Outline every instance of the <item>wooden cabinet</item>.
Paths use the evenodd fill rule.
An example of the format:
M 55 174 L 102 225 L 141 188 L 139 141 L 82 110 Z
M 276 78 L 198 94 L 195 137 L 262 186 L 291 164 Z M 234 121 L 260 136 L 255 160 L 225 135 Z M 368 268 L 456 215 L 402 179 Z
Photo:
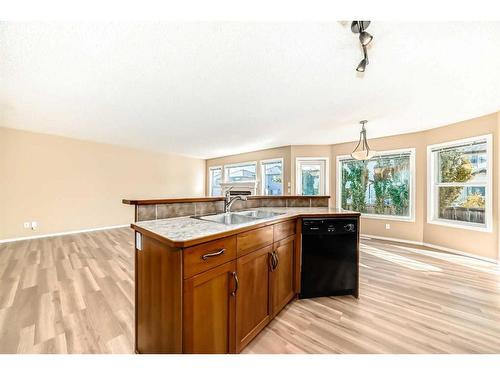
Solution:
M 272 315 L 274 316 L 294 297 L 294 262 L 295 236 L 292 236 L 275 243 L 273 247 L 274 263 L 275 263 L 274 270 L 271 274 L 271 301 Z
M 182 348 L 182 263 L 182 251 L 177 248 L 171 248 L 150 237 L 142 236 L 141 250 L 136 249 L 135 290 L 136 351 L 140 353 L 182 353 Z
M 289 221 L 282 222 L 274 225 L 274 241 L 276 242 L 292 235 L 295 234 L 296 228 L 296 220 L 291 220 Z
M 248 231 L 237 235 L 237 256 L 239 257 L 249 253 L 253 251 L 264 247 L 273 244 L 273 225 L 269 225 L 264 227 L 253 230 Z
M 183 353 L 211 353 L 222 354 L 235 352 L 235 304 L 237 284 L 236 273 L 236 262 L 232 261 L 222 265 L 188 279 L 184 280 L 183 325 Z
M 256 229 L 233 236 L 184 249 L 184 260 L 183 349 L 184 353 L 239 353 L 293 297 L 293 277 L 295 220 Z M 205 260 L 200 260 L 203 255 L 220 252 L 220 249 L 227 249 L 224 253 Z M 281 240 L 273 243 L 273 238 L 276 233 Z
M 185 248 L 170 247 L 142 233 L 142 249 L 136 249 L 136 350 L 141 353 L 239 353 L 295 295 L 297 262 L 300 255 L 297 251 L 295 238 L 300 235 L 300 227 L 296 225 L 296 220 L 287 220 Z
M 238 258 L 236 267 L 239 280 L 239 286 L 236 297 L 236 349 L 238 353 L 266 326 L 270 319 L 271 314 L 271 310 L 269 294 L 271 265 L 270 264 L 271 254 L 273 247 L 269 246 L 248 254 L 242 257 Z
M 183 271 L 185 279 L 230 261 L 236 259 L 236 235 L 194 246 L 183 249 Z
M 294 284 L 295 220 L 293 220 L 258 229 L 257 231 L 244 237 L 246 248 L 250 249 L 269 242 L 269 237 L 272 232 L 282 240 L 269 246 L 247 253 L 237 259 L 237 272 L 239 280 L 239 286 L 236 298 L 236 349 L 239 353 L 294 296 Z M 248 239 L 254 237 L 254 242 Z

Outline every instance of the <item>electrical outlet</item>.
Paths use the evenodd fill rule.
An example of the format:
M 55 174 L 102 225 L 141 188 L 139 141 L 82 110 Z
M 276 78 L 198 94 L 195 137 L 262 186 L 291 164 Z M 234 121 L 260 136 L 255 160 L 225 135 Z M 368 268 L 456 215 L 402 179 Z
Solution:
M 38 223 L 36 221 L 32 221 L 31 224 L 31 228 L 32 230 L 36 230 L 38 227 Z
M 385 224 L 385 229 L 390 230 L 388 229 L 392 229 L 391 228 L 390 224 Z
M 30 229 L 31 227 L 31 223 L 29 222 L 24 222 L 23 227 L 24 225 L 24 229 Z

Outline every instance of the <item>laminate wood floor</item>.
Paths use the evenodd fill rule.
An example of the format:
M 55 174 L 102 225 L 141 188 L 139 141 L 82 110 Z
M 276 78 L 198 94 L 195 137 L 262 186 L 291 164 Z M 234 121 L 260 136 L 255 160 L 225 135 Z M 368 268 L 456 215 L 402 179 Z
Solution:
M 133 231 L 128 228 L 110 230 L 0 244 L 0 353 L 133 353 L 134 323 L 134 254 Z
M 361 240 L 360 300 L 347 296 L 294 301 L 285 308 L 244 351 L 244 353 L 500 353 L 500 271 L 497 265 L 474 259 L 431 250 L 427 248 L 373 240 Z M 0 353 L 132 353 L 134 340 L 133 271 L 133 232 L 126 228 L 0 244 Z

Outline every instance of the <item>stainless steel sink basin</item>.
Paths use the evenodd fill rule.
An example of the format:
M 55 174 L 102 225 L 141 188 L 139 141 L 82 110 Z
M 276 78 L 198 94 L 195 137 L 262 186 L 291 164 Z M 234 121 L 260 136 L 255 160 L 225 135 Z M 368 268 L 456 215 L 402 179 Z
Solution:
M 260 210 L 250 210 L 248 211 L 243 211 L 237 212 L 234 214 L 242 215 L 247 217 L 251 217 L 257 219 L 261 219 L 270 218 L 284 214 L 275 212 Z
M 250 222 L 258 219 L 257 218 L 241 215 L 234 213 L 227 213 L 225 214 L 219 214 L 203 216 L 196 217 L 197 219 L 214 222 L 223 224 L 227 225 L 236 224 L 240 224 Z
M 250 222 L 261 219 L 271 218 L 275 216 L 281 215 L 284 213 L 279 213 L 267 211 L 259 210 L 251 210 L 247 211 L 244 211 L 228 213 L 217 214 L 202 216 L 195 216 L 194 218 L 198 219 L 227 225 L 236 224 L 240 224 Z

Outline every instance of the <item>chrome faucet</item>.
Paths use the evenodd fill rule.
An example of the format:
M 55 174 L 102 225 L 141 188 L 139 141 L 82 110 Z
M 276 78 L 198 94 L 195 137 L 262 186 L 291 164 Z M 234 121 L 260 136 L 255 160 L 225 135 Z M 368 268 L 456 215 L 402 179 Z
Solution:
M 225 193 L 224 208 L 224 213 L 230 213 L 231 206 L 232 206 L 235 201 L 239 200 L 246 201 L 247 199 L 247 197 L 246 196 L 238 195 L 231 197 L 230 194 L 230 190 L 234 187 L 230 187 Z

